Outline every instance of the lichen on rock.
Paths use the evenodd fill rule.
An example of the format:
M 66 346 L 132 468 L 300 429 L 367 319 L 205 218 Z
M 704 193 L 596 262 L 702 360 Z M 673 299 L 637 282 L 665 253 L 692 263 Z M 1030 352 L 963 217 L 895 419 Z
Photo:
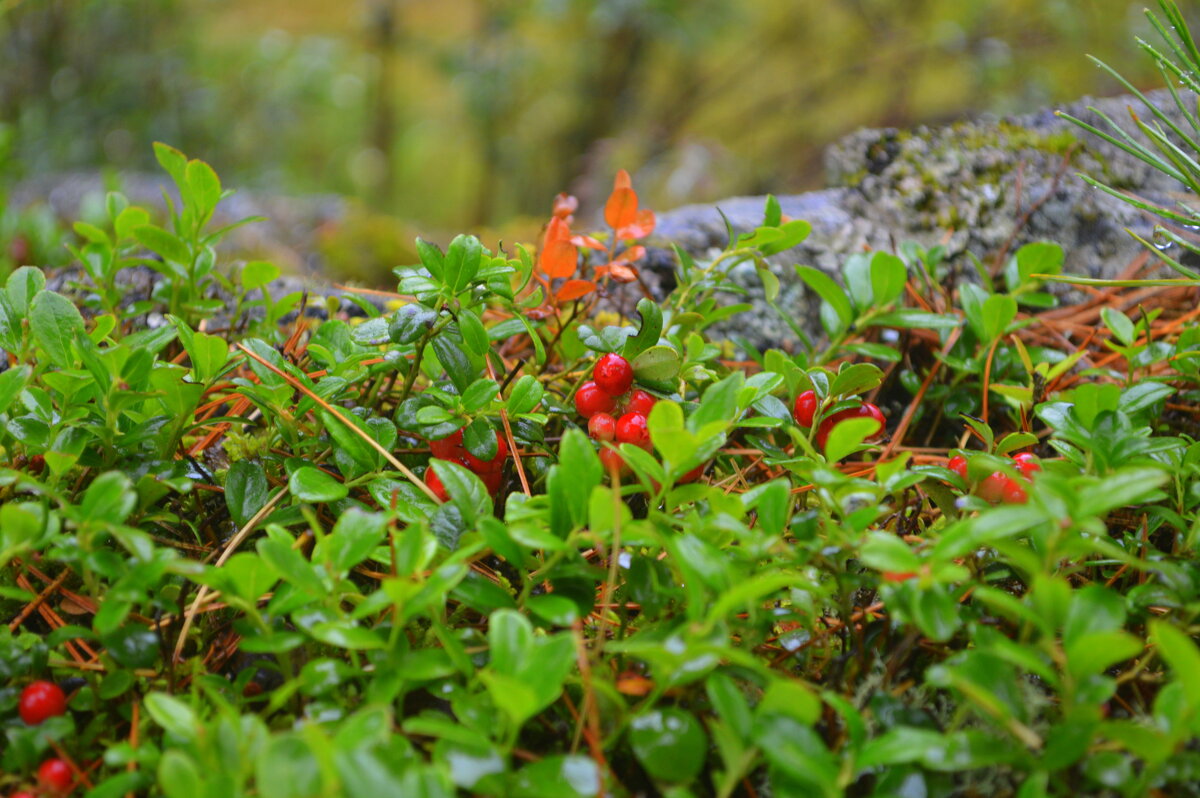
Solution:
M 906 239 L 927 247 L 941 244 L 956 274 L 971 279 L 971 256 L 987 264 L 1031 241 L 1052 240 L 1065 248 L 1067 272 L 1096 277 L 1113 277 L 1142 250 L 1125 228 L 1150 236 L 1155 219 L 1086 184 L 1076 173 L 1083 173 L 1157 202 L 1173 204 L 1182 187 L 1140 160 L 1046 110 L 1004 119 L 982 117 L 942 127 L 922 127 L 911 130 L 867 129 L 852 133 L 827 149 L 825 163 L 830 189 L 779 198 L 785 214 L 812 222 L 813 232 L 802 245 L 773 258 L 771 268 L 783 283 L 779 304 L 818 336 L 817 304 L 794 274 L 795 264 L 813 265 L 837 277 L 847 255 L 868 249 L 891 250 Z M 659 244 L 676 243 L 699 258 L 724 245 L 727 237 L 719 207 L 737 232 L 749 230 L 761 222 L 764 197 L 741 197 L 706 206 L 691 206 L 663 214 L 657 234 Z M 786 324 L 765 306 L 742 315 L 723 330 L 759 347 L 787 345 L 796 341 Z M 1107 126 L 1089 104 L 1119 123 L 1128 122 L 1130 107 L 1144 117 L 1150 114 L 1134 96 L 1100 100 L 1085 99 L 1066 108 L 1068 113 L 1103 129 Z M 733 275 L 755 297 L 761 297 L 761 287 L 752 267 Z M 1181 119 L 1168 91 L 1150 93 L 1149 98 L 1174 119 Z

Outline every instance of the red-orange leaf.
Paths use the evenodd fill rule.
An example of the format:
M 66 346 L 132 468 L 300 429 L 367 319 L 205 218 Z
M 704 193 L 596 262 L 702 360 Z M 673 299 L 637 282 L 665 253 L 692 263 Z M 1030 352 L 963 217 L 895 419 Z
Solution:
M 608 271 L 611 277 L 616 281 L 622 283 L 631 283 L 638 279 L 638 273 L 637 269 L 620 262 L 614 262 L 608 265 Z
M 551 278 L 564 278 L 569 277 L 575 273 L 577 262 L 577 248 L 567 240 L 548 241 L 541 252 L 539 258 L 539 268 Z
M 581 234 L 577 234 L 570 237 L 570 241 L 578 247 L 584 247 L 602 251 L 607 249 L 606 245 L 591 236 Z
M 544 242 L 547 246 L 551 243 L 557 241 L 564 241 L 569 239 L 571 235 L 570 229 L 568 223 L 561 217 L 556 216 L 552 218 L 547 227 L 545 235 Z
M 637 221 L 638 199 L 632 188 L 623 187 L 614 189 L 606 203 L 605 210 L 605 222 L 616 231 Z
M 642 209 L 636 213 L 635 221 L 618 229 L 615 236 L 621 240 L 627 240 L 643 238 L 651 234 L 656 226 L 656 217 L 651 209 Z
M 636 245 L 625 250 L 615 258 L 614 263 L 622 263 L 631 264 L 639 260 L 645 256 L 646 250 L 644 246 Z
M 565 219 L 575 212 L 578 207 L 578 202 L 577 198 L 564 192 L 559 194 L 554 198 L 553 209 L 553 216 Z
M 631 188 L 631 180 L 627 170 L 621 169 L 616 174 L 614 182 L 614 190 L 625 188 Z
M 595 285 L 591 280 L 573 279 L 565 282 L 556 294 L 556 301 L 560 303 L 568 302 L 579 298 L 585 296 L 595 290 Z

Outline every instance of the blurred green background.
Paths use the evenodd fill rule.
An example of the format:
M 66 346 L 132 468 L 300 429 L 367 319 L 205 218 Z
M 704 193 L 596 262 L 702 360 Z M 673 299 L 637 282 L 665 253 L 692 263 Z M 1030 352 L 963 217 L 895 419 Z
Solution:
M 617 167 L 630 169 L 644 204 L 659 209 L 738 194 L 795 191 L 821 186 L 821 147 L 856 127 L 943 122 L 972 112 L 1029 110 L 1091 93 L 1113 94 L 1118 87 L 1083 56 L 1095 53 L 1145 87 L 1162 83 L 1132 39 L 1147 30 L 1140 4 L 1113 0 L 342 0 L 0 0 L 0 118 L 8 143 L 7 180 L 99 167 L 152 171 L 151 140 L 163 140 L 213 164 L 226 184 L 278 194 L 332 193 L 357 198 L 364 214 L 392 218 L 434 236 L 467 229 L 514 230 L 548 213 L 552 196 L 563 189 L 580 195 L 585 210 L 602 201 Z

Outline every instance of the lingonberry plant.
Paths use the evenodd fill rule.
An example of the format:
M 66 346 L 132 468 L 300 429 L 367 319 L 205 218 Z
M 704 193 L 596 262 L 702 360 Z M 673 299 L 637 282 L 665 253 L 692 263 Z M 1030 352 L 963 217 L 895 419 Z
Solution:
M 1187 286 L 1138 292 L 1139 322 L 1089 304 L 1058 307 L 1041 282 L 1061 269 L 1063 251 L 1049 241 L 1017 248 L 996 280 L 944 284 L 942 255 L 913 245 L 853 256 L 837 275 L 801 265 L 795 274 L 821 299 L 820 330 L 793 319 L 801 346 L 749 351 L 711 333 L 745 309 L 730 269 L 757 266 L 768 307 L 780 296 L 767 259 L 781 257 L 810 231 L 769 199 L 758 229 L 731 232 L 726 250 L 701 257 L 679 250 L 675 289 L 656 298 L 641 274 L 655 220 L 621 172 L 602 211 L 607 231 L 579 233 L 574 199 L 560 194 L 537 241 L 505 251 L 464 234 L 444 248 L 419 240 L 420 263 L 400 268 L 389 305 L 348 294 L 310 316 L 303 296 L 278 290 L 273 265 L 224 263 L 211 222 L 225 191 L 210 168 L 160 144 L 155 150 L 180 192 L 165 221 L 111 196 L 109 229 L 79 227 L 72 245 L 86 283 L 52 291 L 38 267 L 17 268 L 0 289 L 0 643 L 0 790 L 5 794 L 240 796 L 952 795 L 1196 794 L 1200 656 L 1195 637 L 1200 506 L 1200 445 L 1195 441 L 1200 338 Z M 124 277 L 136 268 L 159 274 L 149 294 L 134 292 Z M 1079 327 L 1092 334 L 1066 349 L 1059 331 Z

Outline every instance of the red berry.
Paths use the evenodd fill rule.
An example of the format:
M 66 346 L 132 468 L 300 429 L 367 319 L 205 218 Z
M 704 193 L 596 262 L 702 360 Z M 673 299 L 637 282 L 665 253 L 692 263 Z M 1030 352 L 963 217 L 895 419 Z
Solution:
M 953 471 L 966 481 L 967 478 L 967 461 L 965 457 L 961 455 L 957 455 L 949 459 L 948 466 L 949 470 Z
M 647 392 L 640 389 L 636 389 L 632 391 L 625 407 L 626 412 L 640 413 L 647 416 L 657 401 L 657 399 Z
M 679 479 L 677 484 L 687 484 L 695 481 L 702 476 L 707 464 L 706 463 L 698 466 L 685 474 Z
M 1009 477 L 1002 472 L 997 471 L 991 474 L 980 483 L 976 491 L 978 496 L 986 501 L 993 503 L 1001 501 L 1004 497 L 1005 489 L 1010 481 Z
M 447 437 L 429 442 L 432 455 L 438 459 L 458 461 L 462 455 L 463 447 L 463 432 L 460 428 Z
M 609 395 L 614 397 L 621 396 L 630 390 L 634 377 L 633 370 L 629 362 L 623 357 L 614 353 L 609 353 L 601 357 L 595 365 L 593 373 L 595 384 Z
M 620 443 L 628 443 L 648 449 L 650 445 L 650 436 L 648 431 L 647 420 L 645 416 L 639 413 L 625 413 L 616 423 L 616 440 Z
M 620 453 L 615 449 L 606 447 L 599 450 L 599 457 L 606 473 L 618 472 L 617 473 L 625 472 L 627 468 L 623 458 Z
M 32 793 L 25 791 L 19 791 L 12 794 L 9 798 L 36 798 Z
M 464 448 L 463 461 L 468 468 L 475 473 L 481 475 L 502 470 L 505 461 L 508 455 L 508 447 L 504 436 L 496 434 L 497 446 L 497 452 L 489 462 L 476 457 Z
M 445 502 L 449 501 L 449 495 L 444 485 L 433 469 L 432 465 L 427 469 L 424 476 L 424 481 L 437 497 L 440 502 Z
M 57 793 L 67 793 L 73 786 L 74 776 L 69 765 L 61 759 L 54 758 L 44 761 L 39 767 L 37 776 L 39 784 Z
M 1038 471 L 1043 470 L 1035 455 L 1031 453 L 1020 453 L 1011 457 L 1014 461 L 1016 469 L 1026 478 L 1031 479 L 1033 474 Z
M 610 413 L 597 413 L 589 419 L 588 427 L 589 435 L 595 440 L 611 442 L 615 438 L 617 421 Z
M 66 698 L 62 690 L 54 683 L 42 680 L 33 682 L 22 691 L 19 701 L 19 713 L 22 719 L 29 725 L 37 725 L 49 718 L 62 715 L 67 711 Z
M 803 392 L 797 396 L 794 404 L 793 417 L 797 424 L 807 428 L 812 426 L 815 416 L 818 402 L 814 391 L 810 390 Z
M 1002 498 L 1004 502 L 1012 504 L 1023 504 L 1027 502 L 1028 496 L 1022 483 L 1018 480 L 1008 479 L 1002 491 Z
M 576 392 L 575 397 L 575 406 L 578 413 L 585 418 L 590 418 L 598 412 L 611 413 L 616 406 L 616 402 L 614 397 L 597 386 L 595 382 L 589 381 L 582 384 Z
M 493 471 L 483 473 L 480 476 L 490 495 L 494 497 L 499 491 L 503 483 L 503 471 L 498 469 Z
M 864 403 L 858 407 L 842 410 L 823 420 L 818 429 L 816 440 L 818 448 L 823 451 L 831 430 L 842 421 L 854 418 L 867 418 L 874 419 L 878 424 L 877 429 L 866 436 L 867 441 L 883 432 L 885 424 L 884 417 L 878 407 L 869 403 Z

